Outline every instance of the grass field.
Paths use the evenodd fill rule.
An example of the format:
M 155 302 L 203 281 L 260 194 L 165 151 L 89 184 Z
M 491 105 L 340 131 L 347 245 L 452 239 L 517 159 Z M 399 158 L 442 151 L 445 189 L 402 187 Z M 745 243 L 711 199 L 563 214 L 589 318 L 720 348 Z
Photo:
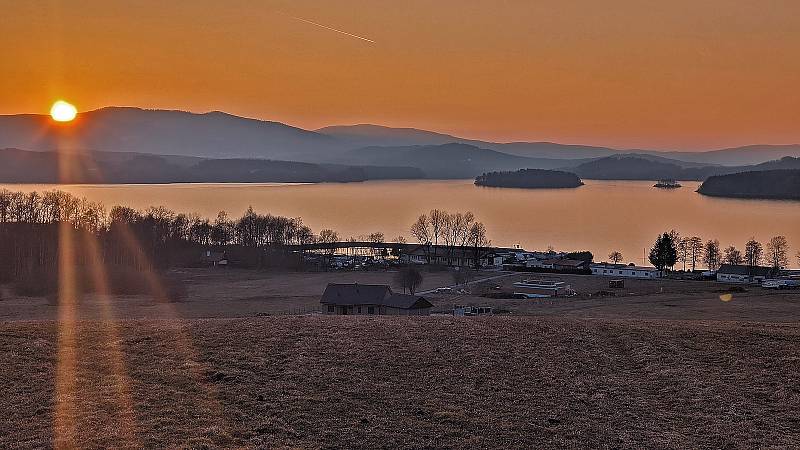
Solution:
M 110 342 L 108 325 L 80 323 L 76 348 L 75 384 L 66 407 L 54 404 L 58 351 L 56 323 L 3 323 L 0 350 L 5 367 L 0 378 L 5 393 L 1 408 L 3 430 L 0 447 L 48 447 L 55 436 L 89 447 L 129 446 L 266 446 L 362 448 L 391 447 L 555 447 L 788 448 L 800 446 L 800 329 L 794 325 L 736 323 L 619 321 L 546 318 L 366 318 L 317 316 L 180 321 L 124 322 L 117 325 L 117 343 Z M 124 370 L 114 369 L 112 347 L 121 350 Z
M 88 448 L 125 447 L 477 448 L 597 447 L 606 448 L 797 448 L 800 444 L 800 295 L 749 289 L 724 302 L 718 297 L 731 289 L 714 283 L 689 283 L 666 280 L 631 282 L 614 297 L 589 296 L 607 285 L 605 278 L 564 277 L 580 293 L 576 298 L 533 301 L 487 299 L 471 295 L 431 295 L 442 311 L 452 302 L 490 303 L 511 313 L 493 317 L 459 318 L 444 315 L 417 318 L 285 315 L 293 308 L 315 309 L 323 286 L 329 281 L 388 282 L 391 273 L 273 274 L 195 270 L 183 272 L 190 294 L 184 302 L 160 303 L 146 297 L 84 297 L 75 306 L 77 322 L 57 321 L 59 307 L 44 299 L 14 297 L 6 291 L 0 304 L 0 393 L 0 448 L 34 448 L 75 445 Z M 452 283 L 448 274 L 426 274 L 425 290 Z M 504 289 L 524 275 L 514 275 L 491 281 Z

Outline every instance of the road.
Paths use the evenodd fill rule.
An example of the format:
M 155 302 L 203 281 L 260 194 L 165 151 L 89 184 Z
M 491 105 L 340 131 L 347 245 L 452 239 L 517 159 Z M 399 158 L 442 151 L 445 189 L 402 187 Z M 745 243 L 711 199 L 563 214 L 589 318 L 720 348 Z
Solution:
M 518 275 L 518 272 L 503 272 L 502 274 L 475 280 L 468 282 L 464 284 L 455 284 L 448 286 L 443 286 L 445 287 L 453 289 L 473 284 L 481 283 L 485 282 L 503 278 L 514 275 Z M 421 292 L 415 293 L 418 295 L 422 295 L 435 293 L 438 289 L 444 288 L 443 287 L 439 287 L 433 289 Z

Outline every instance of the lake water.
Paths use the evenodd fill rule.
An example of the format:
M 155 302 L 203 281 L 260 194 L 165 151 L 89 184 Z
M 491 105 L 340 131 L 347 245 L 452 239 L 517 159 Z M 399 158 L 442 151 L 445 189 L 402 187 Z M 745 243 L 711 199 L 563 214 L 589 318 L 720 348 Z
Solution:
M 630 181 L 586 181 L 586 185 L 576 189 L 553 189 L 531 190 L 475 187 L 470 180 L 443 181 L 379 181 L 343 184 L 195 184 L 147 185 L 4 185 L 8 189 L 25 191 L 59 189 L 111 206 L 119 203 L 141 209 L 153 205 L 163 205 L 175 210 L 215 217 L 218 211 L 225 210 L 233 217 L 239 216 L 250 204 L 258 211 L 301 218 L 317 232 L 322 228 L 333 228 L 344 237 L 364 235 L 377 231 L 383 232 L 388 239 L 403 235 L 410 240 L 408 229 L 417 216 L 435 207 L 455 211 L 471 210 L 485 224 L 493 244 L 507 246 L 518 244 L 527 249 L 545 249 L 550 245 L 559 250 L 590 250 L 601 260 L 612 250 L 620 250 L 628 262 L 642 263 L 644 249 L 648 248 L 660 232 L 674 228 L 682 233 L 718 239 L 724 247 L 732 244 L 741 249 L 751 236 L 763 242 L 778 234 L 786 235 L 792 248 L 792 267 L 797 264 L 795 254 L 800 247 L 800 201 L 744 200 L 706 197 L 695 193 L 698 182 L 683 182 L 684 188 L 669 190 L 653 189 L 652 182 Z

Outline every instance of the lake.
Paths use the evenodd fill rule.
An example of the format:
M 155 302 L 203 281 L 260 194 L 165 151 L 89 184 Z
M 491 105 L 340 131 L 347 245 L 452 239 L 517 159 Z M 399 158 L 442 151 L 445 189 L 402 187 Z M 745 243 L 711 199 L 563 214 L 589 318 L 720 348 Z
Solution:
M 401 234 L 410 240 L 408 229 L 417 216 L 435 207 L 455 211 L 472 211 L 485 225 L 493 244 L 503 246 L 520 245 L 527 249 L 545 249 L 551 245 L 558 250 L 591 250 L 600 261 L 612 250 L 621 250 L 627 262 L 642 263 L 643 254 L 659 233 L 673 228 L 684 234 L 718 239 L 723 247 L 733 244 L 741 249 L 751 236 L 763 242 L 778 234 L 786 235 L 791 246 L 792 266 L 798 264 L 794 254 L 800 247 L 800 202 L 786 201 L 712 198 L 695 193 L 699 182 L 683 182 L 683 188 L 671 190 L 653 189 L 652 182 L 634 181 L 601 181 L 585 180 L 585 185 L 575 189 L 543 189 L 533 190 L 475 187 L 471 180 L 379 181 L 341 184 L 216 184 L 128 185 L 3 185 L 6 189 L 27 191 L 59 189 L 110 206 L 120 204 L 141 208 L 153 205 L 163 205 L 178 211 L 193 212 L 214 218 L 219 210 L 225 210 L 233 217 L 239 216 L 249 205 L 262 212 L 301 218 L 317 232 L 323 228 L 333 228 L 344 237 L 364 235 L 377 231 L 383 232 L 389 240 Z

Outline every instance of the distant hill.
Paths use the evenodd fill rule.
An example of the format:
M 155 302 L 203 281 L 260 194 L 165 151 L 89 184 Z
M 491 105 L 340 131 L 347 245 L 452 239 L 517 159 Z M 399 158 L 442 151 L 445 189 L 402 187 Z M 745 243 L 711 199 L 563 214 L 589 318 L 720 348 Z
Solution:
M 352 166 L 331 164 L 317 164 L 300 162 L 246 159 L 213 159 L 170 157 L 131 153 L 84 152 L 66 153 L 22 151 L 15 149 L 0 150 L 0 183 L 79 183 L 84 184 L 107 183 L 168 183 L 191 182 L 349 182 L 376 179 L 415 179 L 425 177 L 421 170 L 409 167 Z
M 451 135 L 409 128 L 393 128 L 374 125 L 336 126 L 310 131 L 277 122 L 239 117 L 221 112 L 197 113 L 121 107 L 110 107 L 82 113 L 70 124 L 58 124 L 45 115 L 0 115 L 0 148 L 17 148 L 40 151 L 52 151 L 57 149 L 203 157 L 208 158 L 250 158 L 319 163 L 339 163 L 351 165 L 371 164 L 367 161 L 352 161 L 354 149 L 380 147 L 441 146 L 451 144 L 464 144 L 471 153 L 475 148 L 530 159 L 528 166 L 503 165 L 479 167 L 475 165 L 474 170 L 461 170 L 460 175 L 474 176 L 484 172 L 528 167 L 546 169 L 571 166 L 591 160 L 615 155 L 636 154 L 642 157 L 667 158 L 684 168 L 689 164 L 734 166 L 756 164 L 788 156 L 800 156 L 800 145 L 768 146 L 752 146 L 703 152 L 662 152 L 647 150 L 623 150 L 598 146 L 570 145 L 548 142 L 492 142 L 467 139 Z M 480 161 L 496 159 L 489 154 Z
M 661 151 L 642 149 L 618 149 L 600 146 L 578 145 L 544 142 L 518 142 L 504 143 L 467 139 L 456 136 L 411 128 L 396 128 L 366 124 L 334 126 L 317 129 L 316 132 L 333 137 L 352 147 L 384 146 L 437 145 L 449 143 L 463 143 L 518 156 L 553 159 L 581 159 L 600 158 L 613 155 L 632 154 L 642 156 L 646 155 L 702 165 L 718 165 L 735 166 L 750 165 L 778 159 L 787 156 L 800 157 L 800 144 L 790 145 L 755 145 L 697 152 Z
M 85 150 L 233 158 L 237 157 L 296 160 L 316 160 L 322 155 L 342 149 L 340 144 L 332 137 L 278 123 L 244 118 L 218 112 L 196 114 L 180 111 L 151 110 L 112 107 L 81 113 L 74 122 L 67 125 L 55 123 L 48 116 L 32 115 L 0 116 L 0 148 L 20 148 L 28 150 L 51 151 L 61 148 Z
M 710 175 L 716 173 L 716 168 L 711 166 L 696 168 L 687 168 L 665 159 L 657 160 L 648 157 L 623 155 L 616 155 L 584 163 L 567 169 L 584 179 L 619 180 L 654 180 L 665 179 L 688 180 L 701 180 Z
M 794 144 L 790 145 L 754 145 L 723 149 L 699 152 L 647 152 L 650 154 L 655 154 L 665 157 L 690 162 L 694 162 L 706 164 L 714 164 L 730 166 L 740 166 L 757 164 L 782 158 L 787 156 L 794 157 L 800 157 L 800 144 Z
M 576 166 L 563 168 L 585 179 L 620 180 L 656 180 L 665 179 L 702 181 L 711 176 L 750 171 L 759 171 L 779 169 L 791 169 L 800 168 L 800 158 L 787 157 L 777 160 L 756 165 L 738 166 L 724 166 L 702 165 L 687 163 L 650 155 L 616 155 L 583 163 Z
M 334 126 L 317 129 L 316 132 L 337 138 L 342 142 L 354 147 L 391 146 L 440 145 L 452 143 L 460 143 L 513 155 L 533 158 L 556 159 L 583 159 L 601 157 L 615 154 L 621 151 L 604 147 L 562 144 L 546 142 L 524 142 L 502 143 L 468 139 L 445 134 L 410 128 L 396 128 L 365 124 L 345 126 Z
M 519 188 L 575 188 L 583 185 L 583 183 L 577 175 L 568 172 L 537 169 L 524 169 L 516 171 L 490 172 L 476 177 L 474 185 L 490 187 Z
M 419 168 L 424 171 L 428 178 L 473 178 L 487 171 L 510 170 L 516 170 L 522 168 L 555 168 L 564 164 L 565 160 L 554 160 L 539 158 L 527 158 L 508 154 L 464 144 L 451 143 L 442 145 L 387 147 L 367 147 L 348 152 L 346 162 L 351 163 L 359 162 L 363 164 L 386 166 L 403 165 Z
M 744 172 L 710 177 L 704 181 L 698 190 L 699 193 L 710 196 L 741 198 L 782 199 L 800 200 L 800 168 L 791 170 L 773 170 Z

